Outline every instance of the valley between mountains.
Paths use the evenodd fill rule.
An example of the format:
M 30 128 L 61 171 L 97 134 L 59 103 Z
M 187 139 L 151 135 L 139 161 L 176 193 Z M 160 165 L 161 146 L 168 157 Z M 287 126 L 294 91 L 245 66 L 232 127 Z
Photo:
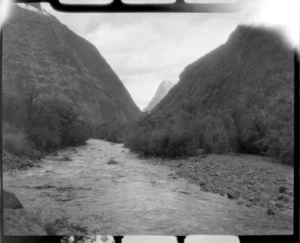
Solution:
M 155 96 L 143 112 L 137 106 L 120 78 L 94 45 L 71 30 L 38 4 L 14 4 L 11 16 L 3 26 L 2 106 L 3 120 L 3 175 L 4 235 L 86 235 L 93 234 L 116 235 L 187 235 L 198 234 L 239 235 L 281 235 L 293 233 L 294 187 L 294 49 L 288 45 L 278 29 L 260 26 L 238 25 L 226 42 L 184 68 L 176 85 L 166 80 L 159 86 Z

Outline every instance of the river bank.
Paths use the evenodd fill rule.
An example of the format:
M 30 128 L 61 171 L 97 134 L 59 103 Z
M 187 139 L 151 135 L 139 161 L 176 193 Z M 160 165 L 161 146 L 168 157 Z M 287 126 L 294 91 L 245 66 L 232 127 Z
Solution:
M 2 170 L 5 172 L 14 171 L 21 170 L 19 171 L 25 170 L 29 170 L 30 168 L 37 167 L 41 167 L 41 164 L 42 160 L 48 156 L 56 156 L 62 151 L 70 149 L 75 151 L 77 147 L 81 147 L 79 146 L 69 146 L 67 147 L 62 147 L 59 149 L 57 149 L 47 153 L 42 153 L 35 151 L 35 155 L 18 155 L 10 153 L 5 150 L 3 150 L 2 159 Z M 63 161 L 67 161 L 71 159 L 69 158 L 65 156 L 66 157 L 57 158 L 57 160 Z
M 79 233 L 76 230 L 76 226 L 69 224 L 67 220 L 63 218 L 51 219 L 51 221 L 45 218 L 43 220 L 40 213 L 34 209 L 28 209 L 28 207 L 24 207 L 22 203 L 16 195 L 8 191 L 3 190 L 3 196 L 4 228 L 4 235 L 20 235 L 24 236 L 37 235 L 56 235 L 58 231 L 73 232 L 74 234 Z M 40 168 L 44 165 L 41 164 L 46 157 L 47 156 L 56 156 L 61 151 L 64 149 L 54 151 L 47 154 L 39 154 L 39 156 L 33 155 L 32 156 L 26 155 L 14 155 L 4 150 L 2 157 L 2 167 L 3 173 L 13 173 L 17 174 L 23 171 L 29 171 L 34 168 Z M 61 162 L 66 161 L 70 161 L 70 158 L 66 157 L 57 157 L 56 159 Z M 75 147 L 69 147 L 69 148 L 75 149 Z M 82 233 L 82 228 L 79 232 Z
M 293 225 L 290 216 L 283 217 L 275 211 L 275 215 L 266 214 L 266 208 L 256 205 L 249 207 L 245 204 L 237 205 L 237 201 L 209 191 L 212 179 L 225 171 L 225 166 L 217 165 L 213 161 L 205 180 L 208 188 L 206 192 L 190 179 L 193 169 L 188 169 L 192 163 L 199 164 L 203 164 L 191 161 L 197 158 L 189 158 L 182 160 L 179 167 L 180 160 L 164 162 L 157 159 L 144 159 L 124 148 L 122 144 L 115 144 L 91 138 L 85 146 L 61 150 L 56 154 L 43 158 L 40 162 L 38 167 L 33 167 L 28 170 L 12 171 L 3 173 L 3 185 L 4 189 L 15 194 L 23 204 L 25 210 L 38 213 L 42 222 L 58 226 L 47 229 L 51 234 L 64 235 L 108 234 L 113 235 L 144 234 L 172 235 L 209 234 L 229 234 L 233 235 L 254 234 L 291 234 Z M 184 172 L 186 167 L 186 178 L 177 174 Z M 213 169 L 213 165 L 221 170 Z M 222 188 L 216 184 L 215 188 Z M 282 175 L 288 173 L 283 171 Z M 195 177 L 200 175 L 195 173 Z
M 294 185 L 294 172 L 292 166 L 282 164 L 276 159 L 260 156 L 240 154 L 238 155 L 214 155 L 200 156 L 174 160 L 166 159 L 146 159 L 150 163 L 168 166 L 174 171 L 168 175 L 173 179 L 184 178 L 190 182 L 199 186 L 202 191 L 215 193 L 235 201 L 238 206 L 255 207 L 259 207 L 264 208 L 265 213 L 273 217 L 275 215 L 289 219 L 292 223 L 293 215 L 294 193 L 293 189 Z

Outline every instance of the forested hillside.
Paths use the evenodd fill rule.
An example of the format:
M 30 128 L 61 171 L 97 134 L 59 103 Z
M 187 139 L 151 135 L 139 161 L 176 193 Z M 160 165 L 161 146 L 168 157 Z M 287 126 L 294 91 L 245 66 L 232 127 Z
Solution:
M 135 104 L 122 82 L 96 48 L 90 43 L 70 30 L 53 16 L 41 8 L 40 4 L 14 4 L 11 15 L 3 27 L 3 74 L 2 78 L 3 96 L 4 148 L 12 153 L 22 154 L 27 153 L 32 154 L 29 148 L 33 147 L 41 151 L 59 147 L 63 145 L 73 145 L 83 143 L 91 134 L 93 129 L 101 124 L 115 122 L 122 123 L 130 121 L 140 116 L 140 110 Z
M 227 42 L 186 67 L 180 75 L 180 80 L 167 95 L 154 109 L 150 115 L 146 115 L 134 125 L 126 140 L 126 145 L 132 149 L 145 155 L 151 155 L 172 157 L 202 153 L 217 153 L 238 152 L 260 154 L 278 157 L 285 163 L 292 163 L 293 159 L 294 103 L 294 63 L 293 58 L 294 50 L 287 45 L 280 33 L 276 30 L 263 27 L 239 26 L 230 36 Z

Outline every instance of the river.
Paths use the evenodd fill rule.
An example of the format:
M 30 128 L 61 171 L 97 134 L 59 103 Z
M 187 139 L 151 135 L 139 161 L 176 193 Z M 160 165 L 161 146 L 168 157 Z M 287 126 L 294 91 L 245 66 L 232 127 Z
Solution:
M 59 152 L 57 156 L 47 156 L 40 162 L 41 166 L 26 171 L 6 172 L 3 176 L 4 189 L 11 191 L 16 194 L 28 210 L 37 212 L 43 219 L 52 220 L 61 217 L 67 218 L 69 222 L 86 228 L 88 234 L 133 235 L 137 234 L 158 235 L 227 234 L 237 235 L 248 234 L 285 234 L 292 233 L 290 227 L 285 225 L 284 221 L 275 220 L 265 213 L 259 213 L 257 209 L 244 206 L 238 206 L 234 200 L 230 200 L 217 194 L 201 191 L 199 186 L 189 183 L 183 178 L 175 180 L 167 176 L 172 172 L 168 167 L 152 164 L 132 153 L 121 144 L 114 144 L 101 140 L 91 139 L 85 146 L 67 149 Z M 59 161 L 60 156 L 68 156 L 73 161 Z M 118 164 L 107 164 L 112 157 Z

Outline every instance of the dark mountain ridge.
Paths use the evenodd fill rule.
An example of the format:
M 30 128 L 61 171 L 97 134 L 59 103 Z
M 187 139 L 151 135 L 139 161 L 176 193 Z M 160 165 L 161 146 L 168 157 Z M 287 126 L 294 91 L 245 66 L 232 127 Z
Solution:
M 116 74 L 99 52 L 96 47 L 86 40 L 73 32 L 51 15 L 39 7 L 31 6 L 28 9 L 15 5 L 11 17 L 5 24 L 3 30 L 3 92 L 7 93 L 11 92 L 21 97 L 33 86 L 46 95 L 53 95 L 69 101 L 75 104 L 83 118 L 89 122 L 94 124 L 113 121 L 126 122 L 139 117 L 140 111 L 123 84 Z M 36 11 L 29 10 L 31 8 L 36 8 Z
M 207 153 L 215 153 L 238 152 L 268 155 L 278 157 L 287 163 L 293 163 L 294 98 L 294 49 L 288 45 L 283 36 L 277 29 L 263 27 L 245 26 L 241 25 L 236 28 L 225 43 L 186 67 L 180 75 L 180 80 L 153 110 L 150 115 L 145 116 L 135 125 L 136 134 L 129 137 L 126 144 L 133 150 L 149 155 L 173 157 L 185 155 L 195 155 L 201 150 Z M 141 139 L 144 135 L 145 139 Z
M 288 46 L 280 33 L 275 29 L 271 29 L 263 27 L 257 27 L 241 25 L 231 34 L 227 42 L 212 51 L 186 67 L 180 75 L 180 81 L 159 104 L 155 107 L 154 111 L 167 110 L 172 110 L 186 99 L 190 100 L 195 99 L 200 109 L 210 108 L 216 106 L 219 108 L 230 107 L 241 96 L 241 92 L 247 92 L 247 88 L 267 88 L 266 86 L 271 85 L 270 80 L 277 75 L 286 75 L 290 77 L 282 80 L 281 87 L 276 90 L 285 93 L 289 90 L 283 91 L 283 84 L 291 87 L 293 80 L 293 49 Z M 187 94 L 184 100 L 183 96 L 184 91 Z

